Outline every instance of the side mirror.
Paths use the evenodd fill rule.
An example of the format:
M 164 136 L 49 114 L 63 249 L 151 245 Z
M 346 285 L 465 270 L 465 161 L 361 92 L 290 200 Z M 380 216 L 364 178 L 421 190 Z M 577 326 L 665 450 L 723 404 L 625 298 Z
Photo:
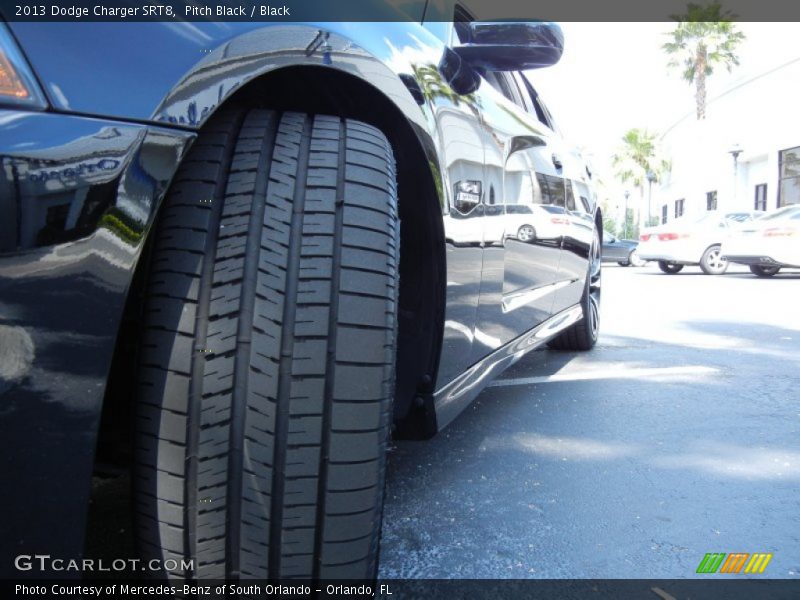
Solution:
M 535 69 L 555 65 L 561 57 L 564 43 L 562 30 L 557 24 L 544 22 L 481 22 L 458 23 L 457 25 L 462 44 L 452 49 L 466 62 L 475 68 L 491 71 L 509 71 Z

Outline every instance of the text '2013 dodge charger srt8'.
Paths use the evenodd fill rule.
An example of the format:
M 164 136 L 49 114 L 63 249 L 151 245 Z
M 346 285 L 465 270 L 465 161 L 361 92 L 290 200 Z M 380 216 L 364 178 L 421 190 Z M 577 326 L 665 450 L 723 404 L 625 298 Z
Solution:
M 388 436 L 428 437 L 451 421 L 499 371 L 542 343 L 564 350 L 589 350 L 598 336 L 602 222 L 587 165 L 554 131 L 550 114 L 524 71 L 553 65 L 563 52 L 562 31 L 552 23 L 476 23 L 450 12 L 435 19 L 388 23 L 11 23 L 0 28 L 0 211 L 0 376 L 4 549 L 10 553 L 81 557 L 92 473 L 114 466 L 130 467 L 136 539 L 143 558 L 176 559 L 168 576 L 191 579 L 373 577 L 376 571 Z M 515 216 L 527 214 L 523 236 Z

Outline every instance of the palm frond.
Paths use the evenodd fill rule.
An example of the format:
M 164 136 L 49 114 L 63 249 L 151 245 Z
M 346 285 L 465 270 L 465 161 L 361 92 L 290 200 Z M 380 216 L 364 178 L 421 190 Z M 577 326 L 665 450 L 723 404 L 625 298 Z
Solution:
M 671 18 L 678 23 L 669 34 L 670 40 L 662 45 L 662 49 L 672 57 L 668 63 L 668 69 L 682 68 L 681 77 L 690 83 L 696 83 L 698 92 L 698 119 L 703 118 L 705 105 L 704 94 L 699 91 L 705 88 L 705 78 L 713 74 L 715 66 L 722 65 L 729 71 L 740 64 L 736 51 L 738 46 L 745 38 L 745 34 L 738 30 L 733 22 L 736 15 L 727 10 L 723 10 L 720 2 L 713 1 L 706 5 L 691 3 L 687 4 L 687 12 L 682 15 L 672 15 Z

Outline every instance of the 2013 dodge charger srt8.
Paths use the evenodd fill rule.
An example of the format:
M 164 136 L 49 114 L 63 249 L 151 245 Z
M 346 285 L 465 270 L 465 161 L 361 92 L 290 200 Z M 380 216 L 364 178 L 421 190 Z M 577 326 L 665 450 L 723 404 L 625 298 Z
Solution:
M 4 557 L 40 553 L 70 558 L 82 556 L 93 472 L 130 467 L 135 533 L 142 558 L 177 559 L 174 578 L 370 578 L 376 573 L 388 436 L 428 437 L 451 421 L 499 371 L 542 343 L 565 350 L 589 350 L 597 340 L 602 220 L 585 162 L 560 139 L 526 71 L 553 65 L 563 52 L 562 31 L 552 23 L 478 23 L 459 13 L 439 14 L 431 7 L 410 21 L 389 23 L 11 23 L 0 30 L 0 312 L 0 419 Z M 511 216 L 523 205 L 552 208 L 526 211 L 536 235 L 521 236 Z

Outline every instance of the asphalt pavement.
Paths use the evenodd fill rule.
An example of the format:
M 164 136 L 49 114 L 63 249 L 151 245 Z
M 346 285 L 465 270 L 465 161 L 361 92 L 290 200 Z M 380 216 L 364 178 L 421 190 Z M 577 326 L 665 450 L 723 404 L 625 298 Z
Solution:
M 390 457 L 379 576 L 391 578 L 692 578 L 706 552 L 773 552 L 763 577 L 797 578 L 800 574 L 800 270 L 763 280 L 736 266 L 725 276 L 711 277 L 690 266 L 678 275 L 663 275 L 655 266 L 625 268 L 604 266 L 600 341 L 590 353 L 533 352 L 499 377 L 461 416 L 431 441 L 395 441 Z

